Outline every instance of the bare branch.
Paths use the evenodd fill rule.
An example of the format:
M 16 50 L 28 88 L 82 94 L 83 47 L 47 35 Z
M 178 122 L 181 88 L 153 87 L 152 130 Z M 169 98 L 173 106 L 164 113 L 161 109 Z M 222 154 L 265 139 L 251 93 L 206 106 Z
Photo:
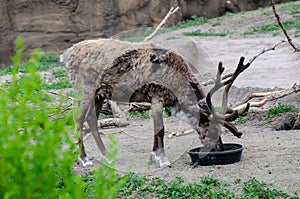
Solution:
M 277 47 L 281 44 L 285 42 L 287 42 L 283 40 L 277 43 L 271 47 L 269 47 L 265 49 L 264 48 L 261 52 L 254 56 L 248 61 L 248 64 L 252 64 L 254 61 L 255 60 L 259 57 L 265 53 L 269 51 L 275 50 L 276 48 Z
M 174 10 L 174 7 L 172 7 L 164 18 L 156 28 L 153 33 L 152 33 L 142 41 L 146 42 L 152 39 L 158 32 L 162 26 L 166 23 L 168 18 L 173 14 L 179 10 L 179 7 L 176 7 Z
M 288 41 L 290 45 L 295 51 L 295 52 L 299 52 L 300 51 L 299 48 L 298 48 L 293 44 L 292 40 L 289 36 L 286 30 L 280 20 L 280 16 L 277 14 L 275 6 L 274 0 L 271 0 L 270 3 L 271 3 L 272 9 L 278 24 L 282 30 Z
M 244 104 L 238 106 L 233 108 L 233 110 L 235 110 L 239 111 L 244 109 L 247 104 L 250 104 L 250 107 L 261 107 L 267 103 L 269 101 L 271 101 L 282 98 L 286 96 L 290 95 L 294 93 L 300 92 L 300 84 L 294 84 L 291 88 L 278 91 L 267 92 L 263 93 L 253 93 L 249 95 L 243 100 Z M 258 102 L 247 102 L 256 97 L 266 97 Z

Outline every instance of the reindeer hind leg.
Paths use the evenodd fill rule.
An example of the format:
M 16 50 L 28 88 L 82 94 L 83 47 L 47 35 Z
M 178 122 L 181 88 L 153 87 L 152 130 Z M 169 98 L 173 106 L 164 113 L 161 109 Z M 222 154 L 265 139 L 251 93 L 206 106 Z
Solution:
M 97 114 L 99 114 L 104 101 L 104 98 L 102 98 L 98 100 L 96 105 L 97 107 L 97 111 L 96 113 L 95 101 L 92 102 L 89 108 L 86 118 L 88 124 L 91 132 L 100 151 L 103 158 L 106 154 L 106 149 L 102 140 L 99 134 L 98 129 L 97 121 L 98 119 Z
M 88 167 L 92 165 L 92 162 L 88 159 L 86 154 L 84 145 L 83 140 L 84 135 L 83 130 L 83 124 L 85 120 L 86 115 L 89 110 L 90 104 L 88 99 L 84 99 L 80 101 L 79 106 L 81 107 L 81 111 L 82 111 L 81 115 L 76 119 L 78 124 L 77 132 L 80 132 L 80 136 L 78 140 L 78 143 L 80 151 L 80 155 L 79 159 L 83 166 L 84 167 Z

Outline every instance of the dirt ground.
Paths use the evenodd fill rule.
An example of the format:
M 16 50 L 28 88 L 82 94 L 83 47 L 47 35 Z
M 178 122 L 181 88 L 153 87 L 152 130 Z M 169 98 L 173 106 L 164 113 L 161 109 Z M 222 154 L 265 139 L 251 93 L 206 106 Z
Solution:
M 107 133 L 116 132 L 115 137 L 118 141 L 119 154 L 117 160 L 117 169 L 120 173 L 133 172 L 147 176 L 158 176 L 164 179 L 172 179 L 179 175 L 185 178 L 186 182 L 190 182 L 204 176 L 210 175 L 219 179 L 225 179 L 232 182 L 237 179 L 246 180 L 252 177 L 271 184 L 276 188 L 292 194 L 297 191 L 300 197 L 300 130 L 277 131 L 270 125 L 262 125 L 263 121 L 250 121 L 236 125 L 243 135 L 239 140 L 226 131 L 222 135 L 224 142 L 241 143 L 244 147 L 241 161 L 235 164 L 220 166 L 201 166 L 194 168 L 191 164 L 191 160 L 186 151 L 201 145 L 196 133 L 178 137 L 165 139 L 166 153 L 173 168 L 161 169 L 149 163 L 150 152 L 152 148 L 153 130 L 151 119 L 131 119 L 131 125 L 125 128 L 113 128 L 103 130 Z M 210 77 L 214 74 L 218 61 L 223 61 L 227 70 L 231 72 L 242 55 L 248 60 L 265 48 L 269 47 L 285 38 L 281 33 L 274 37 L 271 33 L 246 36 L 242 34 L 247 29 L 264 23 L 275 22 L 271 10 L 267 10 L 265 15 L 261 11 L 246 13 L 240 15 L 225 17 L 219 20 L 219 26 L 211 26 L 212 23 L 186 29 L 180 31 L 191 31 L 199 28 L 204 31 L 210 30 L 221 31 L 227 30 L 235 33 L 225 37 L 181 37 L 179 31 L 160 36 L 153 42 L 166 41 L 159 44 L 179 51 L 198 66 L 199 73 Z M 270 90 L 281 88 L 290 88 L 295 82 L 300 83 L 300 53 L 295 53 L 288 44 L 284 43 L 274 50 L 263 55 L 252 64 L 237 80 L 234 85 L 236 86 L 230 98 L 230 103 L 233 104 L 240 100 L 246 93 L 255 91 Z M 191 128 L 188 124 L 173 117 L 166 117 L 165 122 L 165 128 L 167 132 L 187 130 Z M 99 152 L 92 138 L 90 136 L 85 143 L 88 155 L 97 166 L 100 160 Z M 277 101 L 270 103 L 262 109 L 279 102 L 300 107 L 300 94 L 295 94 Z M 295 17 L 282 12 L 282 18 L 287 19 Z M 294 43 L 300 47 L 300 38 L 294 38 Z M 84 169 L 79 166 L 75 166 L 75 170 L 84 173 Z M 108 147 L 108 137 L 103 135 L 103 139 Z M 176 39 L 164 41 L 165 37 L 173 37 Z M 217 94 L 215 101 L 220 102 Z
M 117 171 L 123 174 L 127 172 L 132 172 L 149 177 L 156 176 L 170 180 L 179 175 L 185 178 L 185 182 L 191 182 L 207 175 L 220 179 L 224 179 L 233 182 L 238 179 L 244 181 L 252 177 L 265 182 L 271 183 L 274 187 L 289 193 L 299 192 L 300 182 L 300 130 L 278 131 L 274 130 L 272 125 L 262 125 L 264 122 L 258 122 L 250 121 L 243 124 L 238 124 L 237 127 L 243 134 L 242 138 L 233 137 L 231 133 L 227 131 L 223 132 L 222 138 L 225 143 L 237 143 L 242 144 L 244 148 L 241 161 L 230 165 L 206 166 L 202 166 L 194 167 L 188 154 L 187 151 L 195 147 L 199 147 L 201 143 L 196 133 L 178 137 L 168 138 L 165 139 L 165 145 L 166 153 L 173 168 L 162 169 L 151 163 L 149 159 L 152 146 L 153 132 L 152 119 L 131 119 L 131 126 L 123 128 L 113 128 L 104 130 L 105 134 L 115 133 L 115 137 L 118 141 Z M 167 130 L 167 134 L 174 131 L 176 132 L 186 130 L 191 128 L 188 124 L 174 117 L 167 117 L 165 120 L 165 127 Z M 99 152 L 91 136 L 85 142 L 87 149 L 87 154 L 97 166 L 100 163 Z M 78 165 L 74 169 L 81 173 L 87 171 Z M 102 136 L 107 147 L 110 142 L 106 135 Z

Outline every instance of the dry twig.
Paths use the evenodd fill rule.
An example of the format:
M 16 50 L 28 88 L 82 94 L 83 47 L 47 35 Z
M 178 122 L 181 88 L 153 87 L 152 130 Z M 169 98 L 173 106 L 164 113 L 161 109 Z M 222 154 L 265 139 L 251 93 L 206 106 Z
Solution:
M 176 7 L 174 10 L 174 7 L 172 7 L 164 18 L 156 28 L 153 33 L 152 33 L 142 41 L 146 42 L 152 39 L 158 32 L 162 26 L 166 23 L 168 18 L 178 10 L 179 10 L 179 7 Z

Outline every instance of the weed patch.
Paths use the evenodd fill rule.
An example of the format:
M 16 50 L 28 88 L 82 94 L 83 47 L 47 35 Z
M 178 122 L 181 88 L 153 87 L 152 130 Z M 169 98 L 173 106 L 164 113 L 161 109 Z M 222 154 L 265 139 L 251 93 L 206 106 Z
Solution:
M 200 30 L 195 30 L 197 31 L 185 32 L 181 33 L 186 36 L 203 36 L 207 37 L 212 36 L 219 36 L 223 37 L 228 35 L 231 33 L 227 32 L 215 32 L 213 31 L 203 32 Z
M 278 103 L 278 105 L 274 107 L 270 107 L 266 113 L 266 114 L 268 117 L 272 115 L 276 115 L 280 113 L 291 112 L 295 112 L 299 110 L 298 108 L 290 105 L 286 105 L 281 103 Z
M 263 198 L 261 199 L 268 198 L 298 198 L 295 196 L 291 196 L 281 191 L 274 189 L 270 188 L 270 185 L 258 181 L 254 178 L 252 178 L 247 181 L 243 183 L 239 180 L 237 180 L 232 184 L 225 181 L 219 180 L 209 176 L 206 176 L 197 181 L 195 180 L 194 182 L 186 184 L 182 177 L 177 177 L 173 180 L 169 181 L 163 180 L 157 177 L 151 178 L 142 177 L 132 174 L 126 174 L 129 175 L 128 180 L 125 184 L 121 189 L 118 195 L 119 198 L 188 198 L 216 198 L 233 199 L 238 198 L 242 199 Z M 232 190 L 238 190 L 236 189 L 241 189 L 243 193 L 236 193 Z

